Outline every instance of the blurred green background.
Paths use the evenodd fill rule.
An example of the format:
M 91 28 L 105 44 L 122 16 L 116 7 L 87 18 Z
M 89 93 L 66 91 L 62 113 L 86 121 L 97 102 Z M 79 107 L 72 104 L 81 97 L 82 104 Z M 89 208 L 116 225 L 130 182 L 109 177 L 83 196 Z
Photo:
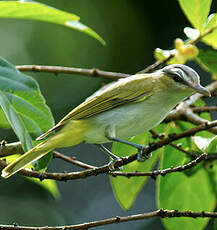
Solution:
M 99 68 L 104 70 L 134 74 L 154 62 L 153 52 L 156 47 L 165 49 L 172 48 L 174 39 L 178 37 L 185 39 L 183 28 L 190 25 L 180 9 L 177 1 L 166 0 L 161 1 L 125 0 L 58 0 L 54 1 L 40 1 L 56 8 L 76 14 L 81 17 L 81 22 L 89 26 L 102 36 L 108 45 L 103 46 L 94 39 L 76 31 L 53 24 L 32 21 L 0 19 L 0 40 L 1 46 L 0 55 L 15 65 L 26 64 L 59 65 L 86 68 Z M 49 193 L 39 186 L 28 181 L 20 176 L 15 175 L 9 180 L 0 179 L 0 200 L 1 204 L 0 219 L 0 224 L 11 224 L 15 222 L 21 225 L 41 226 L 46 225 L 63 225 L 79 223 L 107 218 L 118 215 L 128 215 L 156 209 L 154 181 L 150 179 L 141 192 L 131 210 L 127 211 L 122 210 L 113 195 L 108 176 L 104 175 L 85 179 L 58 183 L 61 196 L 58 200 L 54 200 Z M 103 79 L 72 75 L 57 74 L 28 73 L 38 81 L 42 92 L 57 121 L 101 86 L 108 81 Z M 108 158 L 93 145 L 80 145 L 75 147 L 60 150 L 65 154 L 76 157 L 80 160 L 95 165 L 101 165 L 107 162 Z M 117 225 L 104 226 L 100 229 L 164 229 L 159 219 L 125 223 Z M 50 171 L 70 171 L 78 169 L 56 159 L 51 162 Z M 5 139 L 9 142 L 17 140 L 12 131 L 1 130 L 1 139 Z M 192 62 L 202 76 L 202 82 L 204 82 L 203 71 Z M 213 0 L 212 11 L 217 10 Z

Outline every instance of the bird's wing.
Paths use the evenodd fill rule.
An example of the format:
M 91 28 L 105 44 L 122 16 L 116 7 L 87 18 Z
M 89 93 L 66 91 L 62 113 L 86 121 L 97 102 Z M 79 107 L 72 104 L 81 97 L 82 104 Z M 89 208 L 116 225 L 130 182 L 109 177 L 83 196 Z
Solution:
M 134 75 L 129 77 L 125 79 L 122 79 L 103 88 L 99 90 L 90 97 L 85 100 L 85 101 L 75 108 L 69 113 L 55 126 L 47 132 L 41 135 L 38 140 L 42 139 L 48 135 L 51 132 L 57 129 L 68 122 L 70 120 L 74 120 L 85 119 L 95 115 L 114 108 L 125 104 L 142 101 L 152 95 L 153 85 L 152 81 L 148 75 L 144 74 Z

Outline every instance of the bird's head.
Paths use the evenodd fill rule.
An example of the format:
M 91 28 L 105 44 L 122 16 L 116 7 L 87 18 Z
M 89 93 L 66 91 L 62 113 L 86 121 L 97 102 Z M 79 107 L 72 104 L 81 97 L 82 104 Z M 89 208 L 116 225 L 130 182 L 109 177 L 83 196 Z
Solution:
M 198 74 L 191 68 L 185 65 L 177 64 L 173 64 L 167 66 L 160 70 L 166 75 L 166 76 L 173 80 L 174 84 L 179 88 L 183 89 L 184 90 L 190 90 L 193 92 L 197 92 L 207 96 L 211 96 L 210 92 L 207 89 L 200 85 L 200 78 Z

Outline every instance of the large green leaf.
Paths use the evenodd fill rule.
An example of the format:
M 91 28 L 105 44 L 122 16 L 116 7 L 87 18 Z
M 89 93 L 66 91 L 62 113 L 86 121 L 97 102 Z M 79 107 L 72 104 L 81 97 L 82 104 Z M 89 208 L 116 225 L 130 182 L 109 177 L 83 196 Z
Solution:
M 215 207 L 215 195 L 208 176 L 207 172 L 200 166 L 189 170 L 184 173 L 174 173 L 168 174 L 163 177 L 158 177 L 157 184 L 157 200 L 158 208 L 169 209 L 173 209 L 182 211 L 186 210 L 199 211 L 213 211 Z M 174 148 L 168 145 L 164 149 L 161 159 L 160 164 L 160 168 L 162 169 L 179 166 L 185 164 L 189 159 L 186 154 L 181 152 Z M 184 229 L 188 230 L 193 229 L 203 229 L 206 225 L 209 219 L 203 219 L 175 218 L 169 219 L 163 219 L 163 222 L 167 229 L 175 229 L 179 230 Z M 171 123 L 168 133 L 174 132 L 178 133 L 188 129 L 192 127 L 193 125 L 187 122 L 177 122 L 175 126 Z M 190 151 L 192 150 L 192 144 L 190 138 L 184 138 L 174 143 L 181 143 L 183 149 Z M 204 103 L 200 100 L 195 104 L 200 106 Z M 199 132 L 203 136 L 208 135 L 208 132 Z M 206 197 L 206 199 L 201 199 L 201 197 Z M 206 118 L 208 118 L 206 114 Z
M 138 194 L 144 185 L 148 178 L 149 177 L 134 177 L 128 178 L 120 176 L 114 178 L 115 177 L 110 177 L 113 190 L 116 198 L 121 206 L 127 211 L 133 204 Z M 154 152 L 152 157 L 144 162 L 143 163 L 135 161 L 125 166 L 122 171 L 125 172 L 146 171 L 150 171 L 155 164 L 161 150 L 157 150 L 159 151 Z M 112 151 L 120 157 L 122 157 L 134 154 L 138 151 L 136 149 L 127 145 L 119 143 L 114 143 L 113 146 Z M 145 133 L 132 138 L 129 138 L 128 141 L 135 143 L 144 145 L 148 145 L 148 143 L 153 141 L 150 132 Z M 160 125 L 159 127 L 155 129 L 159 132 L 164 132 L 164 125 Z
M 30 77 L 19 72 L 14 66 L 3 59 L 0 59 L 0 105 L 10 125 L 21 142 L 22 146 L 25 151 L 33 147 L 35 138 L 39 135 L 44 132 L 50 128 L 54 125 L 54 121 L 51 113 L 42 96 L 38 85 L 36 81 Z M 51 157 L 51 154 L 44 158 L 40 159 L 36 165 L 35 164 L 35 169 L 39 170 L 43 170 L 47 167 Z M 56 186 L 55 182 L 50 182 L 44 181 L 40 184 L 45 187 L 50 191 Z M 19 156 L 10 156 L 12 157 L 7 157 L 7 161 L 10 162 L 16 159 Z M 2 114 L 2 110 L 0 114 Z
M 210 30 L 212 27 L 213 29 L 214 30 L 203 38 L 203 41 L 209 45 L 210 45 L 215 49 L 217 49 L 217 14 L 215 13 L 216 14 L 212 14 L 208 17 L 207 22 L 204 28 L 204 31 Z
M 165 209 L 173 209 L 181 211 L 191 210 L 192 211 L 213 211 L 215 208 L 215 201 L 216 203 L 215 195 L 210 184 L 207 172 L 203 169 L 199 169 L 196 173 L 189 177 L 183 173 L 177 173 L 167 174 L 166 176 L 158 178 L 157 188 L 158 207 Z M 208 218 L 193 219 L 187 218 L 164 218 L 163 222 L 167 229 L 172 230 L 174 229 L 179 230 L 185 229 L 188 230 L 194 229 L 201 230 L 206 226 L 209 220 Z M 161 160 L 161 169 L 168 167 L 168 158 L 172 158 L 171 163 L 172 165 L 176 165 L 176 158 L 174 152 L 168 149 L 165 151 Z
M 9 124 L 7 119 L 2 109 L 0 109 L 0 119 L 1 117 L 0 122 L 0 128 L 9 129 L 11 128 L 10 124 Z
M 205 51 L 200 49 L 199 52 L 199 54 L 196 59 L 201 65 L 203 67 L 208 71 L 214 74 L 217 74 L 217 52 L 213 50 L 207 50 Z
M 210 9 L 210 7 L 212 0 L 179 0 L 179 3 L 183 11 L 191 23 L 195 28 L 200 30 L 202 33 L 204 30 L 204 25 L 207 19 Z
M 65 12 L 46 5 L 42 3 L 38 3 L 33 1 L 28 1 L 23 0 L 19 1 L 0 1 L 0 18 L 11 18 L 18 19 L 35 20 L 53 23 L 69 27 L 76 30 L 83 32 L 93 37 L 99 41 L 103 44 L 105 44 L 104 40 L 95 32 L 91 29 L 85 25 L 80 22 L 79 21 L 80 18 L 76 15 Z
M 13 129 L 18 138 L 21 142 L 25 151 L 32 147 L 32 141 L 40 134 L 50 128 L 54 125 L 54 121 L 50 111 L 46 104 L 44 99 L 40 92 L 39 87 L 36 81 L 30 77 L 19 72 L 15 67 L 4 60 L 0 58 L 0 104 L 6 116 L 8 121 Z

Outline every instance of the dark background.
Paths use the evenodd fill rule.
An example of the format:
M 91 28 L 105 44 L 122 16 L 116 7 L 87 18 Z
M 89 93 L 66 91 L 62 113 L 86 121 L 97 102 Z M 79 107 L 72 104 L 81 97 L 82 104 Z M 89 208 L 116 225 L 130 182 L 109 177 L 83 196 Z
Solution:
M 39 22 L 19 20 L 0 20 L 0 40 L 1 46 L 0 55 L 14 64 L 32 64 L 57 65 L 87 68 L 99 68 L 104 70 L 134 74 L 154 62 L 153 53 L 154 49 L 158 47 L 165 49 L 172 49 L 174 39 L 178 37 L 185 39 L 183 28 L 190 25 L 181 10 L 177 1 L 109 0 L 61 0 L 51 1 L 42 1 L 53 7 L 79 15 L 82 22 L 92 28 L 103 37 L 107 44 L 103 46 L 87 35 L 57 25 Z M 156 209 L 155 196 L 155 181 L 149 179 L 147 183 L 137 198 L 135 203 L 129 211 L 123 211 L 115 199 L 110 184 L 109 177 L 105 175 L 78 180 L 57 183 L 62 197 L 55 201 L 50 194 L 38 185 L 32 183 L 20 176 L 16 175 L 7 180 L 0 179 L 0 224 L 11 224 L 15 222 L 21 225 L 41 226 L 46 225 L 66 225 L 80 223 L 107 218 L 118 215 L 122 216 L 150 211 Z M 62 117 L 107 81 L 103 79 L 72 75 L 57 74 L 28 73 L 38 81 L 42 92 L 53 113 L 55 120 L 59 121 Z M 61 150 L 65 154 L 76 157 L 80 160 L 95 165 L 104 165 L 109 159 L 93 145 L 80 145 L 75 147 Z M 159 219 L 150 219 L 152 220 L 139 221 L 99 227 L 99 229 L 156 229 L 163 229 Z M 65 170 L 71 171 L 76 168 L 57 159 L 52 161 L 49 170 L 61 172 Z M 1 139 L 5 139 L 9 142 L 17 140 L 12 131 L 1 130 Z M 195 63 L 190 63 L 197 69 L 202 76 L 202 82 L 206 82 L 204 72 Z M 216 11 L 213 0 L 212 12 Z

